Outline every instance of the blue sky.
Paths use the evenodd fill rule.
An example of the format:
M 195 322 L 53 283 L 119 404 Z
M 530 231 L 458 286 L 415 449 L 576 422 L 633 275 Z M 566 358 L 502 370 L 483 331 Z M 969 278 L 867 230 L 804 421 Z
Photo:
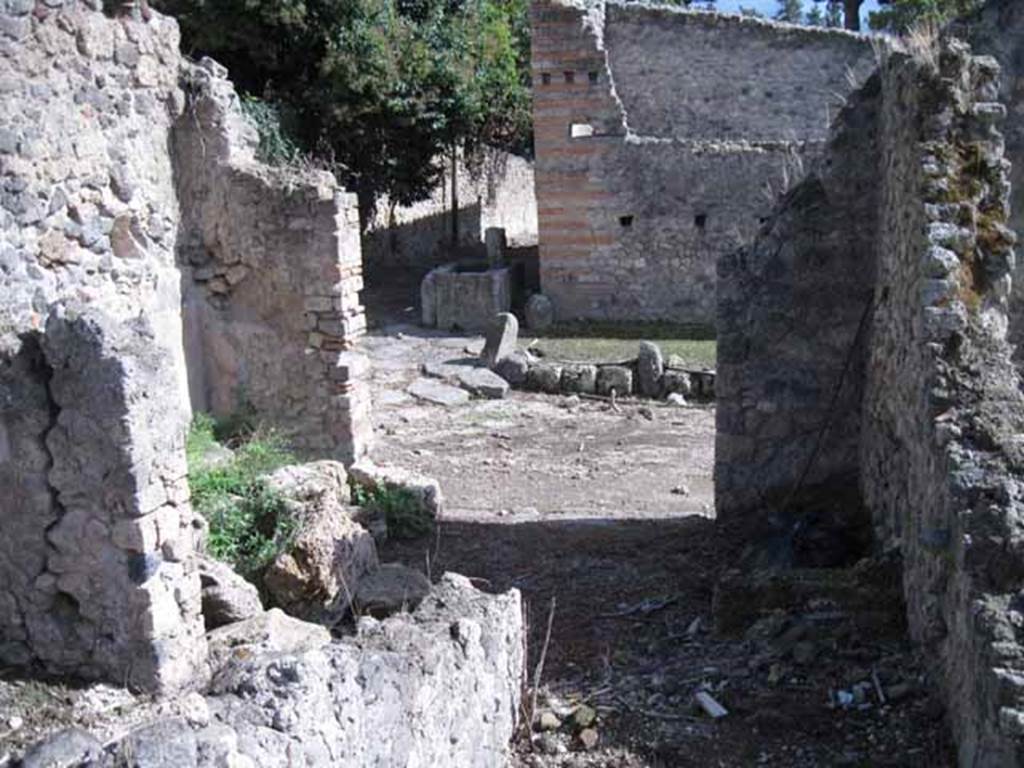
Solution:
M 737 11 L 741 5 L 745 7 L 753 8 L 763 13 L 767 16 L 772 16 L 778 7 L 776 0 L 717 0 L 715 4 L 718 9 L 722 11 Z M 868 11 L 879 9 L 876 0 L 867 0 L 862 7 L 861 14 L 866 22 Z M 812 4 L 812 0 L 804 0 L 805 10 L 808 10 Z

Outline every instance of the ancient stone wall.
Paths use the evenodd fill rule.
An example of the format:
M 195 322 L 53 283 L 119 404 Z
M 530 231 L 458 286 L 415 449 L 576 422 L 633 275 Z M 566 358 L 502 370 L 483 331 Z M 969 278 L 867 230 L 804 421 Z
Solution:
M 1000 125 L 1007 112 L 997 99 L 999 68 L 992 58 L 973 58 L 960 43 L 928 59 L 894 55 L 883 68 L 885 86 L 882 201 L 878 251 L 878 276 L 862 430 L 862 487 L 881 546 L 898 547 L 903 557 L 904 591 L 912 635 L 939 667 L 962 765 L 1018 765 L 1024 762 L 1024 631 L 1019 594 L 1024 565 L 1019 532 L 1024 521 L 1024 460 L 1019 439 L 1024 429 L 1024 401 L 1005 338 L 1015 235 L 1005 227 L 1011 207 Z
M 1006 144 L 1006 154 L 1013 164 L 1010 174 L 1012 186 L 1012 209 L 1010 225 L 1015 232 L 1024 232 L 1024 5 L 1014 0 L 989 0 L 978 13 L 954 24 L 955 32 L 971 43 L 976 52 L 996 57 L 1002 68 L 1000 79 L 1000 100 L 1007 106 L 1009 117 L 1002 129 Z M 1009 340 L 1016 347 L 1015 357 L 1019 365 L 1024 353 L 1024 260 L 1019 260 L 1014 270 L 1010 304 Z
M 822 484 L 857 488 L 860 409 L 864 375 L 865 339 L 874 284 L 875 242 L 878 215 L 877 162 L 879 80 L 875 77 L 853 97 L 835 122 L 824 160 L 815 165 L 805 180 L 787 195 L 752 245 L 718 261 L 718 347 L 716 467 L 716 500 L 720 517 L 727 519 L 786 506 L 794 489 Z
M 807 517 L 803 496 L 845 505 L 846 517 L 832 522 L 851 538 L 870 515 L 876 547 L 900 551 L 910 631 L 926 651 L 943 686 L 962 765 L 1018 765 L 1024 758 L 1024 640 L 1018 595 L 1024 564 L 1018 538 L 1024 515 L 1024 462 L 1019 439 L 1024 423 L 1024 402 L 1005 338 L 1015 235 L 1008 229 L 1009 187 L 999 125 L 1006 113 L 998 99 L 998 64 L 989 57 L 973 57 L 961 42 L 904 52 L 887 51 L 879 73 L 849 102 L 821 164 L 785 200 L 752 247 L 720 262 L 719 431 L 716 444 L 716 494 L 720 517 L 754 531 L 771 521 L 792 539 L 814 521 Z
M 368 392 L 362 378 L 366 363 L 350 348 L 366 328 L 359 292 L 363 285 L 356 196 L 341 191 L 331 173 L 269 168 L 255 161 L 256 136 L 240 112 L 237 97 L 224 69 L 208 59 L 185 70 L 186 106 L 172 133 L 178 195 L 184 212 L 178 246 L 184 291 L 186 350 L 193 407 L 222 416 L 248 411 L 283 434 L 297 449 L 311 454 L 332 456 L 351 462 L 366 451 L 371 435 Z
M 713 324 L 715 319 L 715 259 L 747 241 L 768 216 L 778 195 L 794 185 L 820 152 L 829 124 L 845 98 L 875 65 L 868 40 L 844 32 L 806 29 L 732 16 L 631 3 L 581 4 L 543 1 L 532 6 L 536 174 L 542 287 L 562 318 L 661 319 Z
M 174 253 L 178 216 L 166 136 L 182 109 L 177 26 L 167 19 L 106 18 L 90 2 L 5 2 L 0 14 L 0 318 L 0 664 L 42 663 L 50 671 L 105 678 L 154 690 L 201 682 L 204 653 L 197 578 L 190 565 L 192 515 L 185 482 L 184 435 L 187 415 L 181 347 L 179 278 Z
M 303 451 L 354 460 L 365 448 L 370 430 L 364 359 L 349 349 L 363 329 L 358 226 L 355 204 L 329 177 L 273 171 L 253 162 L 251 135 L 241 122 L 234 93 L 217 64 L 182 62 L 176 23 L 155 13 L 139 14 L 126 5 L 108 17 L 95 0 L 7 0 L 0 8 L 0 375 L 0 664 L 40 663 L 53 672 L 99 678 L 157 691 L 202 683 L 206 657 L 197 578 L 192 565 L 194 519 L 188 499 L 184 445 L 191 404 L 225 413 L 246 406 L 255 418 L 279 427 Z
M 485 159 L 481 168 L 474 175 L 463 163 L 459 164 L 457 191 L 459 199 L 459 245 L 467 249 L 482 247 L 486 230 L 492 227 L 504 228 L 510 247 L 525 247 L 537 244 L 537 220 L 533 164 L 524 158 L 501 152 L 494 152 Z M 382 199 L 362 241 L 366 272 L 381 272 L 385 275 L 393 268 L 408 268 L 425 271 L 431 267 L 454 259 L 457 255 L 451 247 L 451 185 L 450 170 L 429 198 L 409 206 L 391 207 L 386 199 Z

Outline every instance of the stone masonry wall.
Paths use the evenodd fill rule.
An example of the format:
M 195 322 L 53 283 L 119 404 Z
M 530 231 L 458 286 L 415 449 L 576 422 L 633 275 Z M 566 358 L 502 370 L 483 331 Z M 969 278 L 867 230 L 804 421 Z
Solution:
M 795 184 L 820 152 L 828 126 L 843 100 L 873 67 L 873 55 L 867 39 L 839 31 L 814 30 L 725 15 L 630 3 L 579 4 L 542 0 L 532 6 L 536 175 L 542 290 L 554 301 L 559 318 L 585 317 L 619 320 L 660 319 L 713 324 L 715 319 L 715 259 L 747 241 L 767 218 L 778 195 Z
M 254 160 L 256 134 L 242 116 L 235 93 L 224 69 L 208 59 L 186 71 L 187 105 L 175 127 L 173 145 L 178 193 L 183 207 L 182 230 L 178 245 L 184 289 L 186 349 L 193 407 L 224 416 L 247 410 L 278 430 L 301 452 L 353 461 L 366 452 L 371 436 L 365 360 L 350 348 L 366 328 L 359 293 L 363 286 L 356 196 L 340 191 L 332 174 L 267 168 Z
M 537 244 L 537 220 L 533 163 L 524 158 L 496 151 L 484 161 L 483 167 L 476 177 L 460 162 L 458 180 L 460 246 L 482 248 L 486 228 L 497 227 L 505 229 L 508 244 L 513 247 L 533 246 Z M 367 272 L 379 272 L 386 276 L 388 269 L 409 268 L 424 270 L 455 258 L 451 245 L 451 194 L 450 170 L 429 198 L 409 206 L 397 206 L 392 211 L 386 199 L 379 202 L 376 214 L 363 237 L 362 246 Z
M 752 245 L 718 261 L 718 352 L 716 390 L 716 503 L 720 519 L 728 520 L 779 510 L 798 486 L 809 488 L 823 483 L 856 488 L 865 337 L 875 273 L 874 235 L 877 224 L 877 119 L 880 82 L 873 77 L 837 118 L 825 157 L 781 203 Z
M 1012 186 L 1012 208 L 1010 226 L 1015 232 L 1024 232 L 1024 5 L 1014 0 L 989 0 L 978 13 L 958 23 L 955 28 L 957 33 L 970 42 L 976 52 L 994 56 L 1001 65 L 1000 88 L 1000 100 L 1008 107 L 1008 119 L 1002 129 L 1006 144 L 1006 154 L 1013 164 L 1010 174 Z M 1018 366 L 1024 354 L 1024 260 L 1015 266 L 1010 302 L 1009 340 L 1016 347 L 1015 356 Z
M 173 257 L 178 215 L 166 136 L 182 109 L 177 27 L 167 19 L 106 18 L 90 2 L 9 0 L 0 6 L 0 315 L 0 621 L 0 664 L 40 663 L 52 672 L 105 678 L 149 689 L 174 688 L 202 681 L 205 650 L 196 576 L 190 565 L 192 515 L 184 475 L 184 431 L 188 416 L 181 340 L 179 278 Z
M 1007 112 L 998 101 L 999 66 L 991 57 L 973 58 L 966 47 L 955 42 L 932 61 L 893 55 L 884 67 L 882 223 L 878 250 L 879 268 L 862 430 L 862 487 L 881 545 L 898 548 L 903 558 L 905 596 L 911 633 L 939 669 L 962 766 L 1007 766 L 1024 764 L 1024 623 L 1020 595 L 1024 566 L 1021 532 L 1024 521 L 1024 457 L 1019 436 L 1024 432 L 1024 400 L 1005 337 L 1015 235 L 1005 227 L 1010 211 L 1009 186 L 1000 125 Z
M 719 262 L 720 339 L 717 387 L 716 496 L 721 519 L 757 532 L 773 514 L 792 527 L 806 523 L 796 499 L 807 489 L 847 505 L 846 535 L 857 536 L 862 507 L 873 522 L 876 546 L 902 555 L 904 593 L 912 635 L 923 647 L 945 692 L 950 721 L 964 766 L 1011 766 L 1024 762 L 1024 623 L 1019 596 L 1024 570 L 1020 533 L 1024 519 L 1023 397 L 1005 336 L 1015 236 L 1009 228 L 1009 169 L 998 127 L 1007 112 L 998 101 L 999 64 L 954 40 L 910 54 L 887 50 L 880 70 L 842 112 L 823 160 L 784 201 L 752 247 Z

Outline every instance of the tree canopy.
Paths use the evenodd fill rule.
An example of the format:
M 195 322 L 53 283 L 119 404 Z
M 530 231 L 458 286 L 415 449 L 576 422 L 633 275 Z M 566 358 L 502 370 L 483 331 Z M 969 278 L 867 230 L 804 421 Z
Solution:
M 365 212 L 382 194 L 403 205 L 427 196 L 440 182 L 444 167 L 438 160 L 458 147 L 469 153 L 487 144 L 519 152 L 530 148 L 530 124 L 528 78 L 529 41 L 527 0 L 158 0 L 161 8 L 179 19 L 186 50 L 193 55 L 209 55 L 227 66 L 240 90 L 275 105 L 286 130 L 304 150 L 333 161 L 344 184 L 358 193 Z

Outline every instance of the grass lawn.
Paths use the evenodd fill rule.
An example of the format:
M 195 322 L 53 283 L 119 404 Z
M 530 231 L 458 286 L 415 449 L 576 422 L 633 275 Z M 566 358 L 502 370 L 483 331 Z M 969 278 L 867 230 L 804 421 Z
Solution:
M 627 360 L 636 357 L 639 340 L 646 340 L 657 343 L 666 358 L 671 355 L 679 356 L 687 367 L 700 368 L 714 368 L 716 361 L 716 343 L 713 331 L 703 326 L 663 323 L 612 324 L 595 322 L 557 325 L 540 333 L 524 331 L 520 339 L 525 343 L 538 339 L 532 349 L 540 351 L 544 356 L 553 360 L 604 362 Z

